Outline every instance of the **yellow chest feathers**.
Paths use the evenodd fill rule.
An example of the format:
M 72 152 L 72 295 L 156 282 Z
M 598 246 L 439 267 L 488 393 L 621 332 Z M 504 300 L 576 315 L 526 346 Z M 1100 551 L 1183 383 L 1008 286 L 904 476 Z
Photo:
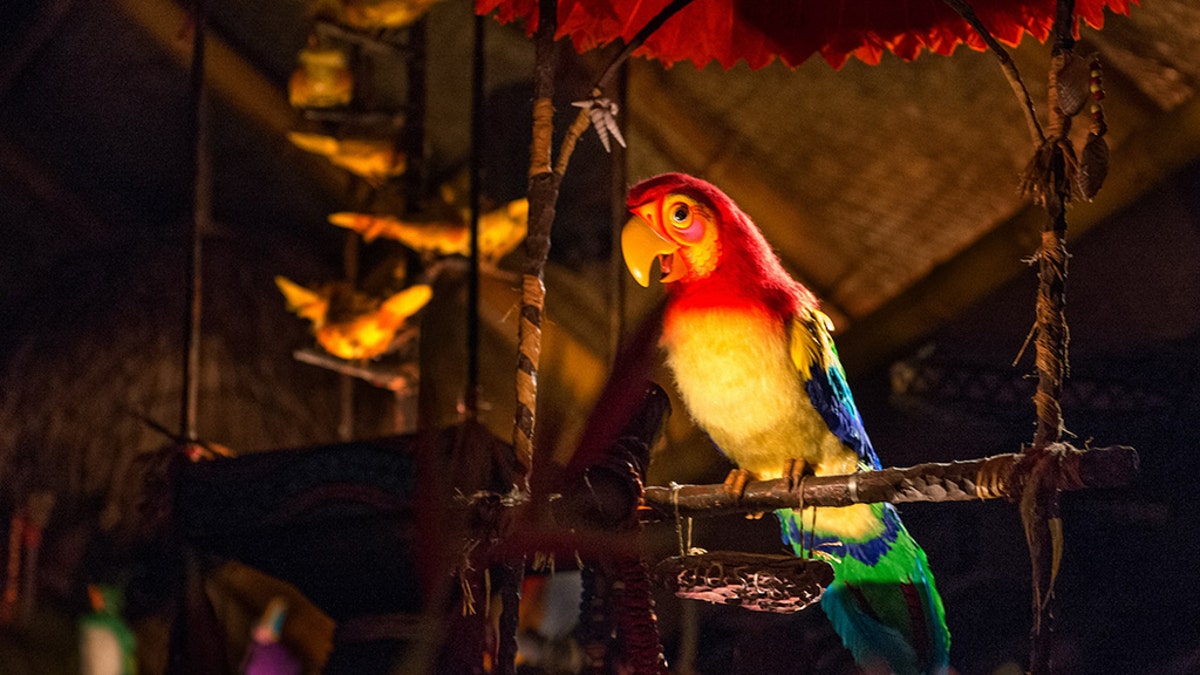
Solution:
M 667 352 L 667 363 L 691 416 L 734 463 L 764 479 L 780 476 L 786 459 L 799 456 L 831 473 L 835 462 L 840 465 L 847 452 L 827 427 L 811 404 L 790 355 L 788 333 L 783 324 L 761 311 L 722 308 L 673 314 L 665 326 L 661 343 Z

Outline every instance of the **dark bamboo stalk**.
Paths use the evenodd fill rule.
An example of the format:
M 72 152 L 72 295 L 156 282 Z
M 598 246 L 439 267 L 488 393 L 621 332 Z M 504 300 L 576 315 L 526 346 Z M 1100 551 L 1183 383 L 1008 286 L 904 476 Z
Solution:
M 188 439 L 196 438 L 196 422 L 198 409 L 202 299 L 202 232 L 210 215 L 211 193 L 211 178 L 206 135 L 204 71 L 206 14 L 204 0 L 194 0 L 192 8 L 192 58 L 189 72 L 188 127 L 190 135 L 187 148 L 192 180 L 192 200 L 185 239 L 185 308 L 183 326 L 183 352 L 180 421 L 180 435 Z
M 660 27 L 670 18 L 690 4 L 693 0 L 674 0 L 665 7 L 640 30 L 611 62 L 593 87 L 591 94 L 592 98 L 598 98 L 611 81 L 620 71 L 620 67 L 627 62 L 629 56 L 639 47 Z M 564 173 L 577 141 L 590 124 L 590 108 L 582 107 L 563 139 L 554 172 L 561 178 Z
M 530 207 L 523 269 L 521 306 L 518 333 L 518 355 L 516 385 L 517 402 L 514 421 L 513 446 L 522 474 L 514 488 L 529 493 L 533 461 L 537 395 L 537 372 L 540 360 L 542 315 L 544 310 L 544 265 L 549 253 L 550 235 L 561 178 L 551 171 L 551 150 L 553 131 L 553 98 L 555 69 L 555 35 L 557 24 L 557 0 L 539 0 L 539 22 L 535 38 L 534 100 L 528 195 Z M 501 586 L 502 610 L 498 637 L 497 672 L 506 675 L 515 673 L 515 632 L 524 568 L 524 556 L 502 564 Z M 503 531 L 511 530 L 512 512 L 504 516 Z M 473 254 L 477 254 L 478 246 L 473 246 Z
M 1032 99 L 1020 76 L 1018 69 L 1007 51 L 994 37 L 978 17 L 971 6 L 964 0 L 945 0 L 946 4 L 962 17 L 981 37 L 999 61 L 1003 72 L 1021 105 L 1034 147 L 1040 146 L 1045 139 Z
M 426 50 L 427 19 L 423 16 L 407 28 L 406 53 L 405 57 L 407 82 L 405 123 L 400 140 L 407 164 L 402 181 L 405 213 L 411 214 L 419 211 L 421 201 L 425 194 L 428 169 L 425 154 L 426 133 L 425 128 L 427 103 Z
M 557 0 L 540 0 L 538 28 L 535 37 L 535 60 L 533 121 L 528 196 L 530 207 L 525 248 L 526 258 L 523 267 L 522 295 L 518 336 L 517 402 L 514 429 L 514 450 L 524 473 L 520 487 L 528 491 L 533 455 L 536 412 L 537 384 L 536 375 L 540 359 L 542 314 L 544 309 L 544 288 L 543 272 L 550 245 L 550 231 L 553 222 L 561 177 L 552 170 L 551 157 L 555 60 L 554 36 L 557 24 Z
M 477 418 L 479 387 L 479 314 L 480 282 L 479 225 L 484 133 L 483 128 L 483 114 L 486 70 L 485 65 L 485 16 L 474 15 L 474 38 L 472 68 L 470 121 L 471 131 L 469 202 L 470 216 L 470 255 L 469 260 L 467 314 L 467 362 L 466 389 L 464 393 L 464 413 L 467 420 L 473 421 Z
M 837 507 L 860 503 L 889 502 L 893 503 L 967 501 L 1015 496 L 1012 474 L 1025 455 L 1018 453 L 948 463 L 926 463 L 907 468 L 892 468 L 839 476 L 808 476 L 794 485 L 786 478 L 750 482 L 740 497 L 717 485 L 648 486 L 645 490 L 642 520 L 660 520 L 770 511 L 776 509 L 816 506 Z M 1133 448 L 1122 446 L 1078 450 L 1061 444 L 1053 456 L 1058 468 L 1053 487 L 1058 490 L 1112 487 L 1127 484 L 1137 472 L 1139 458 Z
M 590 124 L 589 110 L 583 107 L 563 138 L 556 162 L 551 155 L 553 127 L 554 36 L 557 26 L 557 0 L 539 0 L 538 28 L 535 34 L 535 56 L 533 130 L 530 167 L 528 232 L 525 243 L 526 259 L 523 274 L 517 382 L 517 404 L 514 429 L 514 447 L 518 459 L 525 471 L 524 489 L 529 490 L 529 474 L 531 469 L 536 415 L 536 374 L 540 357 L 541 321 L 544 302 L 543 268 L 550 248 L 550 232 L 554 219 L 559 187 L 578 139 Z M 693 0 L 674 0 L 640 31 L 606 69 L 593 89 L 593 95 L 598 96 L 616 74 L 629 55 L 669 18 L 689 4 Z
M 353 438 L 355 431 L 355 407 L 354 376 L 344 372 L 339 374 L 339 399 L 340 417 L 337 430 L 339 440 L 348 441 Z M 347 231 L 344 236 L 343 245 L 343 271 L 345 279 L 350 288 L 357 288 L 358 276 L 360 239 L 358 234 L 352 231 Z M 349 185 L 353 185 L 357 182 L 352 179 Z

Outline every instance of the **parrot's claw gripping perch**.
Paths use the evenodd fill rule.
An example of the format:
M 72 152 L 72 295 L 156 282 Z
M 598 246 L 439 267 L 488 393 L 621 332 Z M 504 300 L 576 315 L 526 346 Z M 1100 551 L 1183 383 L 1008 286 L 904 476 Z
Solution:
M 801 458 L 791 458 L 785 461 L 783 469 L 783 476 L 789 480 L 789 490 L 794 490 L 804 476 L 808 466 L 805 460 Z
M 739 468 L 735 468 L 728 473 L 723 485 L 723 489 L 729 494 L 739 499 L 743 496 L 745 490 L 747 485 L 751 480 L 756 478 L 752 473 L 747 470 Z M 756 520 L 762 518 L 764 514 L 763 512 L 746 513 L 746 519 Z
M 747 485 L 751 478 L 750 472 L 744 469 L 736 468 L 731 470 L 724 481 L 723 488 L 727 493 L 740 499 L 744 492 Z

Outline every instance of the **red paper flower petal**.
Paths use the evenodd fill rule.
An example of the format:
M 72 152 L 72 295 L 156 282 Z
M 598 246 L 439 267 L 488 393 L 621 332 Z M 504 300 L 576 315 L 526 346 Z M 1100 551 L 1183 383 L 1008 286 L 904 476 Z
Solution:
M 872 64 L 878 63 L 885 49 L 908 61 L 926 51 L 949 56 L 960 43 L 978 51 L 986 48 L 981 38 L 941 0 L 696 0 L 669 20 L 634 53 L 670 64 L 689 59 L 700 68 L 714 59 L 727 68 L 744 59 L 752 69 L 761 68 L 777 58 L 794 68 L 817 52 L 837 69 L 851 56 Z M 580 52 L 618 41 L 629 42 L 670 0 L 558 0 L 558 37 L 569 37 Z M 1055 0 L 973 0 L 976 14 L 1000 42 L 1015 46 L 1026 33 L 1041 41 L 1052 29 Z M 494 11 L 501 22 L 523 19 L 530 34 L 537 29 L 537 0 L 476 0 L 476 11 L 483 14 Z M 1076 0 L 1076 17 L 1097 28 L 1102 27 L 1106 10 L 1125 15 L 1137 0 Z

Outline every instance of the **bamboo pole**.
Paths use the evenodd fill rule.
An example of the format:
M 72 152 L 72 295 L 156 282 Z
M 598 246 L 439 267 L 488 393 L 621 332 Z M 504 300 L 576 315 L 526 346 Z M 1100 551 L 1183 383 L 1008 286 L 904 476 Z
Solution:
M 554 217 L 561 176 L 552 170 L 553 103 L 555 59 L 554 35 L 557 23 L 557 5 L 555 0 L 539 0 L 539 27 L 535 36 L 535 64 L 532 141 L 531 145 L 528 196 L 530 207 L 525 245 L 525 258 L 522 274 L 522 294 L 518 335 L 517 399 L 513 441 L 517 459 L 523 471 L 519 487 L 528 492 L 533 458 L 537 388 L 537 371 L 540 359 L 541 331 L 545 289 L 543 274 L 550 244 L 550 232 Z
M 197 436 L 197 417 L 198 413 L 202 300 L 202 237 L 211 215 L 211 165 L 206 132 L 207 122 L 204 78 L 206 14 L 204 0 L 194 0 L 192 11 L 192 56 L 189 75 L 188 120 L 188 149 L 192 181 L 192 201 L 186 235 L 183 338 L 183 351 L 180 420 L 180 435 L 189 440 Z

